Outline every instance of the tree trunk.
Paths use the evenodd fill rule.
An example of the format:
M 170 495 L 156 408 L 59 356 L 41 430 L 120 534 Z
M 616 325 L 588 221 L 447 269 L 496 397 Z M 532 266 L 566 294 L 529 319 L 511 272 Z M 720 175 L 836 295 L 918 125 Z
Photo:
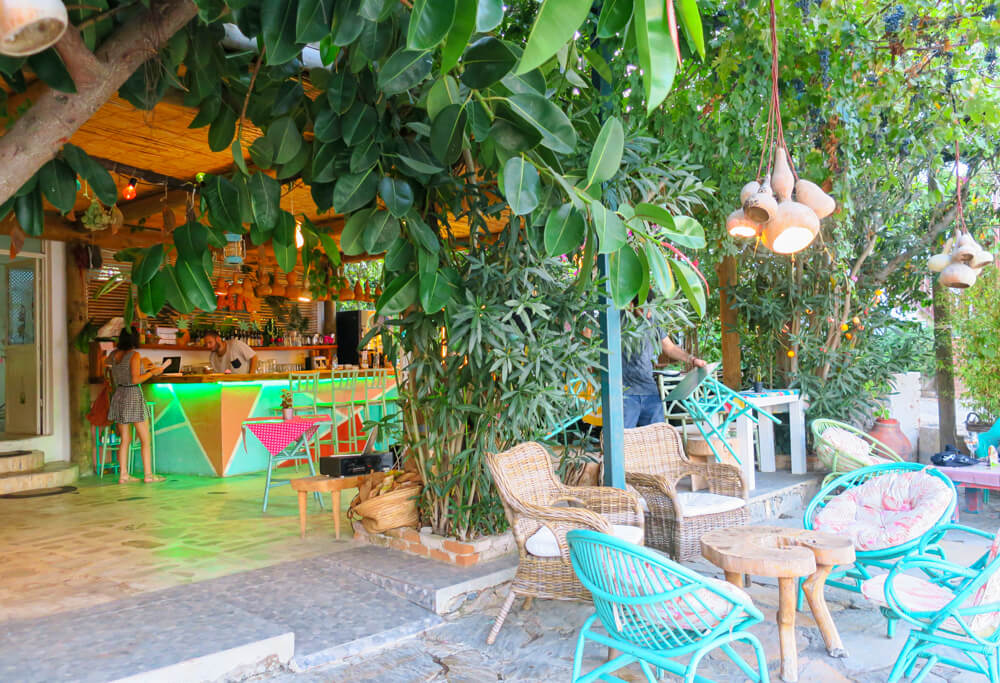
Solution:
M 90 408 L 89 355 L 77 350 L 73 342 L 89 320 L 87 288 L 85 271 L 77 265 L 73 244 L 68 244 L 66 251 L 65 261 L 66 277 L 66 296 L 68 347 L 68 361 L 70 449 L 72 460 L 79 465 L 81 473 L 90 473 L 93 467 L 91 430 L 86 415 Z
M 197 9 L 190 0 L 163 0 L 125 24 L 101 46 L 95 55 L 86 48 L 77 30 L 71 26 L 55 46 L 76 84 L 77 93 L 69 94 L 49 89 L 45 90 L 0 140 L 0 205 L 7 200 L 47 162 L 52 159 L 62 146 L 118 89 L 142 63 L 151 58 L 166 41 L 196 15 Z
M 939 284 L 934 277 L 933 293 L 934 343 L 936 366 L 935 376 L 938 400 L 939 434 L 938 451 L 948 444 L 957 444 L 955 400 L 954 365 L 950 303 L 948 299 L 948 290 Z
M 740 336 L 738 330 L 738 314 L 731 304 L 728 292 L 728 288 L 736 285 L 736 261 L 734 256 L 728 255 L 720 262 L 717 268 L 719 283 L 721 336 L 723 372 L 723 382 L 733 390 L 738 390 L 742 383 Z

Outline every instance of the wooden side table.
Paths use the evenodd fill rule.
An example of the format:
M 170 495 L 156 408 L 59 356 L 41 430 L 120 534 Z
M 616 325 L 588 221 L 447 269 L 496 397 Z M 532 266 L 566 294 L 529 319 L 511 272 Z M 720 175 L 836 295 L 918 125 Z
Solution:
M 335 534 L 335 538 L 339 539 L 340 527 L 340 492 L 345 489 L 358 487 L 363 477 L 361 475 L 335 478 L 324 475 L 309 476 L 290 480 L 291 486 L 298 494 L 300 537 L 304 538 L 306 526 L 306 514 L 308 494 L 312 492 L 324 493 L 329 492 L 331 496 Z
M 834 566 L 853 563 L 856 555 L 851 540 L 830 534 L 799 529 L 768 526 L 746 526 L 713 530 L 701 536 L 702 554 L 706 559 L 723 569 L 727 581 L 742 588 L 744 574 L 778 578 L 779 606 L 777 617 L 781 658 L 781 678 L 792 683 L 798 680 L 797 653 L 794 630 L 796 610 L 796 579 L 806 577 L 803 588 L 807 601 L 822 634 L 830 657 L 844 657 L 848 656 L 824 598 L 825 582 Z

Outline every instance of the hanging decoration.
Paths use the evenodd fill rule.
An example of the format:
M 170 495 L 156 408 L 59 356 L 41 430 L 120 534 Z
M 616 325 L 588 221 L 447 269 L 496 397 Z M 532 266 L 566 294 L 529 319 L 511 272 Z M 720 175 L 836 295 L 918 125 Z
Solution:
M 833 213 L 837 203 L 817 185 L 799 177 L 788 154 L 781 117 L 778 80 L 779 69 L 778 62 L 777 25 L 774 0 L 769 0 L 771 59 L 771 92 L 767 125 L 756 180 L 746 184 L 740 194 L 741 207 L 728 216 L 726 224 L 727 232 L 734 238 L 759 238 L 768 249 L 779 254 L 794 254 L 808 247 L 819 233 L 821 219 Z
M 29 56 L 41 52 L 56 43 L 62 36 L 68 25 L 68 15 L 66 7 L 61 0 L 0 0 L 0 54 L 17 57 Z
M 137 186 L 138 180 L 134 177 L 129 180 L 127 185 L 122 190 L 122 197 L 127 201 L 135 199 L 137 192 Z
M 244 262 L 246 254 L 245 246 L 242 234 L 225 232 L 224 234 L 226 241 L 223 251 L 224 262 L 233 265 L 239 265 Z
M 972 286 L 976 281 L 982 269 L 993 262 L 994 256 L 979 245 L 969 231 L 965 221 L 962 197 L 962 180 L 960 169 L 959 145 L 956 137 L 955 146 L 956 206 L 957 213 L 956 220 L 957 233 L 954 239 L 947 240 L 942 252 L 931 257 L 928 261 L 928 268 L 933 272 L 940 273 L 939 280 L 941 285 L 955 289 L 964 289 Z

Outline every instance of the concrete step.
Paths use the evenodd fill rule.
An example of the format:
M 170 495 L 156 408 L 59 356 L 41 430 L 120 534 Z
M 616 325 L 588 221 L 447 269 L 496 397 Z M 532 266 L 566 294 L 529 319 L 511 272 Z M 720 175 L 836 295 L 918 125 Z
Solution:
M 78 465 L 66 462 L 51 462 L 38 469 L 25 472 L 18 471 L 0 473 L 0 495 L 14 493 L 65 486 L 73 484 L 78 480 L 79 472 Z
M 0 453 L 0 474 L 11 472 L 23 472 L 41 469 L 44 465 L 44 455 L 42 451 L 36 450 L 20 450 Z

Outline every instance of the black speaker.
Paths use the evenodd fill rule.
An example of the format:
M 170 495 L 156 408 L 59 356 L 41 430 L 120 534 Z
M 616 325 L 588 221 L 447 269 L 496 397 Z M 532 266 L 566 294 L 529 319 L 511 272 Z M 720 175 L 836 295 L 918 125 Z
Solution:
M 333 477 L 340 477 L 353 476 L 391 469 L 394 461 L 392 452 L 341 456 L 326 456 L 320 457 L 319 470 L 321 474 Z

